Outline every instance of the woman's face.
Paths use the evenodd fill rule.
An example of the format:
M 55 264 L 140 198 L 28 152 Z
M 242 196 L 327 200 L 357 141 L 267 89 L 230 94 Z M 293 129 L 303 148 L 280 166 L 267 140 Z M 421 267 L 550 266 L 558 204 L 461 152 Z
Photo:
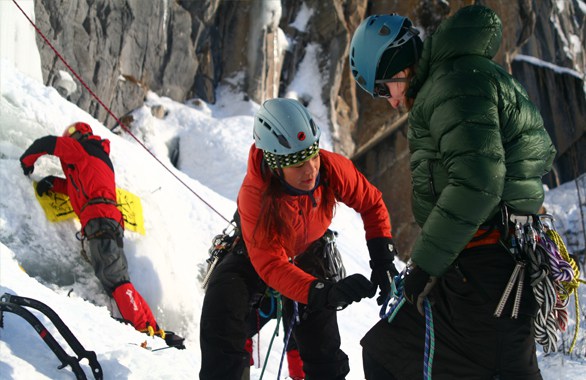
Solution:
M 320 155 L 318 154 L 312 158 L 297 165 L 282 168 L 284 180 L 291 186 L 302 191 L 309 191 L 314 188 L 320 168 Z
M 383 84 L 385 84 L 389 90 L 390 96 L 387 100 L 391 106 L 395 109 L 399 108 L 401 106 L 406 106 L 406 98 L 405 94 L 409 83 L 403 82 L 388 82 Z M 411 74 L 409 67 L 393 76 L 393 78 L 408 78 Z

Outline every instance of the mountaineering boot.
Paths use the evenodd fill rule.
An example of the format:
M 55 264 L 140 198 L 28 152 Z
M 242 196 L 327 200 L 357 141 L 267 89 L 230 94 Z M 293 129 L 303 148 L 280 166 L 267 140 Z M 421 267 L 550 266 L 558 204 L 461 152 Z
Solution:
M 181 350 L 186 348 L 184 344 L 184 338 L 170 331 L 165 331 L 165 334 L 164 339 L 166 343 L 169 347 L 173 347 Z
M 287 352 L 287 357 L 289 373 L 289 377 L 293 380 L 301 380 L 305 379 L 305 374 L 303 370 L 303 363 L 301 358 L 297 349 L 293 349 L 288 351 Z
M 119 286 L 113 291 L 112 295 L 117 305 L 122 317 L 133 325 L 135 329 L 141 331 L 146 330 L 150 327 L 157 331 L 159 328 L 149 306 L 132 284 L 128 282 Z

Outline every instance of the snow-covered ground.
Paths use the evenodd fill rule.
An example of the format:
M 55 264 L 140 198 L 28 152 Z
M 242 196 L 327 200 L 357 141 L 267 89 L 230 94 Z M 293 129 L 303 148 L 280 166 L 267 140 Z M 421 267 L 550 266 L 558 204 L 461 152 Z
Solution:
M 201 356 L 199 348 L 199 320 L 204 293 L 199 283 L 212 238 L 223 230 L 234 211 L 237 192 L 244 174 L 248 149 L 252 142 L 252 116 L 259 106 L 223 89 L 218 90 L 219 101 L 214 106 L 199 102 L 178 103 L 151 93 L 143 108 L 136 112 L 132 132 L 149 151 L 139 144 L 127 133 L 113 134 L 90 115 L 25 73 L 22 60 L 1 59 L 0 67 L 0 295 L 6 292 L 42 301 L 56 311 L 87 350 L 95 351 L 107 379 L 197 379 Z M 147 235 L 126 231 L 125 246 L 132 281 L 150 305 L 162 326 L 186 337 L 187 350 L 165 349 L 153 352 L 139 346 L 145 341 L 152 350 L 167 347 L 160 338 L 150 338 L 111 318 L 116 307 L 104 293 L 91 268 L 79 254 L 80 244 L 74 237 L 80 226 L 76 220 L 53 223 L 47 220 L 34 195 L 31 179 L 38 180 L 49 174 L 60 175 L 60 166 L 54 156 L 40 158 L 30 179 L 23 175 L 18 158 L 35 139 L 48 134 L 60 135 L 64 127 L 75 121 L 84 121 L 90 124 L 96 134 L 111 140 L 111 157 L 115 166 L 118 186 L 141 197 Z M 34 330 L 22 319 L 11 313 L 4 313 L 3 327 L 0 331 L 0 379 L 74 379 L 70 366 L 58 370 L 60 363 Z M 343 348 L 350 358 L 351 371 L 348 380 L 363 379 L 359 340 L 378 319 L 379 308 L 373 298 L 350 306 L 339 314 Z M 583 285 L 580 289 L 580 335 L 573 354 L 555 353 L 546 356 L 538 346 L 538 359 L 545 379 L 586 379 L 586 292 Z M 332 227 L 339 232 L 339 246 L 348 273 L 369 274 L 368 257 L 361 220 L 353 211 L 342 206 L 338 210 Z M 568 235 L 573 247 L 584 249 L 583 229 L 575 183 L 571 182 L 547 193 L 546 207 L 556 218 L 558 230 Z M 276 379 L 283 345 L 282 330 L 272 346 L 263 378 Z M 251 372 L 251 379 L 259 379 L 275 323 L 271 322 L 262 330 L 260 340 L 260 360 Z M 570 326 L 560 338 L 567 350 L 575 326 L 576 314 L 573 303 L 569 308 Z M 289 90 L 292 95 L 312 92 L 313 80 L 298 80 Z M 32 310 L 53 336 L 66 348 L 65 342 L 48 319 Z M 149 108 L 161 104 L 168 112 L 164 119 L 153 118 Z M 323 114 L 324 106 L 314 100 L 308 108 L 316 114 Z M 87 360 L 81 362 L 88 378 L 92 378 Z M 169 158 L 178 152 L 179 158 L 176 169 Z M 330 148 L 331 144 L 326 133 L 321 147 Z M 312 78 L 312 68 L 307 68 L 300 76 Z M 581 184 L 583 202 L 586 187 L 584 175 Z M 287 370 L 283 369 L 281 379 L 286 378 Z

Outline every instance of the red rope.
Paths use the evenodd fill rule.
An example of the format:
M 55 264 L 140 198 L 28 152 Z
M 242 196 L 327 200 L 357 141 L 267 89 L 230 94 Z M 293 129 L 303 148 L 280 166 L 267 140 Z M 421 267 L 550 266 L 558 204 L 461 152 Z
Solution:
M 176 179 L 192 193 L 224 220 L 229 223 L 231 222 L 193 190 L 189 186 L 167 167 L 132 133 L 128 127 L 119 120 L 116 116 L 89 87 L 85 82 L 68 63 L 58 51 L 50 42 L 36 25 L 28 16 L 15 0 L 12 0 L 14 3 L 41 37 L 49 46 L 63 63 L 75 77 L 92 96 L 106 111 L 109 115 L 113 117 L 120 126 L 162 166 Z

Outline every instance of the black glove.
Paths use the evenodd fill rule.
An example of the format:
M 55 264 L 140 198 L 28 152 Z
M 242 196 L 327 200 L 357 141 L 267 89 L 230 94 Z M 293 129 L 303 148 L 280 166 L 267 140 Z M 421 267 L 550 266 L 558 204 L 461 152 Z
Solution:
M 28 176 L 28 175 L 32 174 L 34 170 L 34 166 L 26 166 L 21 160 L 21 165 L 24 175 Z
M 328 281 L 318 279 L 311 283 L 308 300 L 308 307 L 313 310 L 324 308 L 340 310 L 353 302 L 357 302 L 366 297 L 371 298 L 376 294 L 376 288 L 367 278 L 360 274 L 353 274 L 335 283 Z
M 37 183 L 36 187 L 36 191 L 39 196 L 42 196 L 48 193 L 53 187 L 53 182 L 55 178 L 54 176 L 47 176 L 42 179 Z
M 370 261 L 370 266 L 372 270 L 370 281 L 380 289 L 379 296 L 377 300 L 378 305 L 382 305 L 385 299 L 390 295 L 392 279 L 399 273 L 393 264 L 394 256 L 396 253 L 396 248 L 391 238 L 382 237 L 368 240 L 367 244 L 371 260 Z
M 416 305 L 420 314 L 424 315 L 423 304 L 425 298 L 430 292 L 436 282 L 437 278 L 430 275 L 418 266 L 414 266 L 407 274 L 404 280 L 404 295 L 406 300 L 410 303 Z

